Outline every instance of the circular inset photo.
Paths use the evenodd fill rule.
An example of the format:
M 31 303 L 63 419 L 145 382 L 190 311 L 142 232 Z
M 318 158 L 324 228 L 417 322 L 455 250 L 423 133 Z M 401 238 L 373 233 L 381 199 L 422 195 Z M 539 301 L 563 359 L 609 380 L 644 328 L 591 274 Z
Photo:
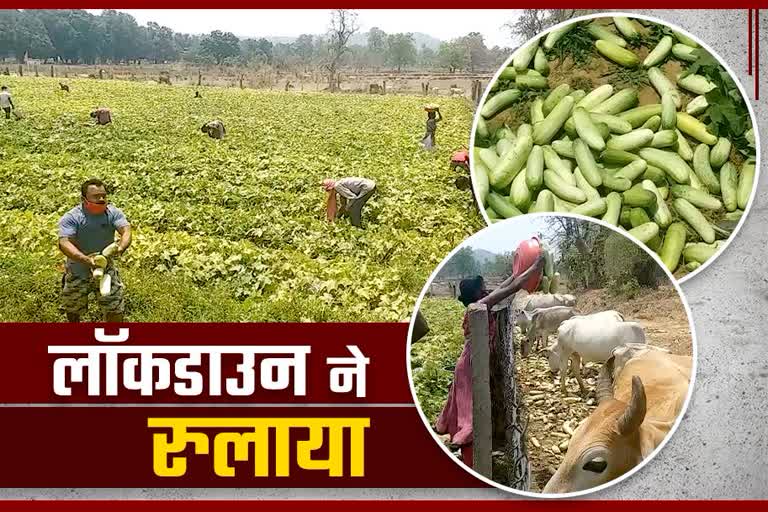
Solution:
M 695 371 L 695 337 L 688 307 L 676 282 L 650 249 L 609 224 L 570 214 L 543 214 L 523 216 L 497 223 L 470 237 L 438 266 L 420 296 L 409 334 L 409 364 L 412 392 L 425 424 L 448 457 L 487 483 L 524 495 L 551 497 L 574 496 L 604 488 L 633 474 L 662 448 L 679 424 L 690 398 Z
M 683 30 L 647 17 L 609 16 L 602 14 L 563 23 L 520 47 L 494 77 L 478 108 L 472 133 L 471 172 L 475 192 L 487 222 L 534 212 L 568 212 L 599 218 L 626 231 L 657 254 L 676 279 L 683 281 L 699 272 L 723 250 L 745 220 L 757 182 L 760 152 L 754 113 L 741 85 L 725 64 L 711 49 Z

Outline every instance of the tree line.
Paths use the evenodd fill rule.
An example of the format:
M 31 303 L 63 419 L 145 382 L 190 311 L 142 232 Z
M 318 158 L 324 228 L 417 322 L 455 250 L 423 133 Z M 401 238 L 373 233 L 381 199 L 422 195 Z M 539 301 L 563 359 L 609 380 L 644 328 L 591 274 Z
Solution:
M 653 258 L 627 237 L 597 224 L 567 217 L 555 216 L 546 219 L 553 246 L 558 247 L 559 256 L 557 264 L 558 270 L 574 289 L 587 289 L 606 288 L 612 292 L 622 293 L 635 291 L 639 287 L 656 287 L 668 281 L 664 271 Z
M 514 252 L 508 252 L 504 254 L 492 254 L 486 251 L 478 251 L 470 247 L 463 247 L 447 261 L 438 274 L 438 279 L 454 279 L 471 277 L 479 275 L 487 277 L 493 276 L 506 278 L 511 274 L 514 257 Z
M 350 37 L 358 31 L 354 11 L 335 10 L 323 35 L 303 34 L 291 42 L 273 42 L 266 38 L 239 38 L 231 32 L 216 30 L 204 35 L 183 34 L 153 22 L 141 26 L 132 15 L 107 9 L 96 15 L 83 10 L 0 10 L 0 59 L 10 58 L 22 63 L 31 58 L 73 64 L 115 64 L 148 61 L 156 63 L 188 62 L 186 63 L 248 66 L 269 65 L 279 69 L 304 70 L 350 67 L 358 71 L 388 69 L 440 69 L 452 72 L 464 71 L 473 72 L 494 70 L 511 54 L 511 49 L 498 47 L 488 48 L 481 34 L 476 32 L 440 44 L 437 49 L 422 44 L 419 48 L 412 33 L 387 33 L 374 26 L 364 36 L 365 44 L 350 44 Z M 339 21 L 345 23 L 339 32 Z

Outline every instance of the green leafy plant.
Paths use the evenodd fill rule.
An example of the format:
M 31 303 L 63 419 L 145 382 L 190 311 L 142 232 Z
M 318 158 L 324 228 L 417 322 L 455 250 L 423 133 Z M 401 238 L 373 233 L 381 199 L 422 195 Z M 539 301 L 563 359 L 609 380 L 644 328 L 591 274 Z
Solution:
M 602 76 L 605 77 L 609 77 L 612 84 L 622 87 L 634 87 L 639 88 L 649 86 L 650 84 L 648 77 L 647 70 L 640 68 L 636 68 L 632 69 L 619 66 L 614 66 L 611 72 Z
M 726 70 L 708 52 L 699 48 L 695 52 L 698 57 L 685 71 L 684 76 L 691 74 L 698 74 L 704 76 L 714 84 L 716 88 L 705 94 L 708 106 L 703 117 L 708 121 L 707 127 L 713 134 L 731 139 L 734 146 L 744 154 L 748 156 L 754 155 L 755 151 L 746 136 L 746 132 L 752 128 L 748 109 L 740 92 L 734 80 Z
M 548 52 L 548 56 L 551 60 L 556 58 L 562 61 L 570 57 L 575 65 L 583 64 L 590 60 L 595 53 L 594 40 L 588 32 L 585 24 L 578 24 L 558 41 L 552 50 Z
M 462 328 L 462 321 L 465 309 L 457 299 L 427 297 L 422 301 L 420 310 L 426 319 L 431 331 L 417 343 L 412 345 L 411 357 L 414 385 L 420 407 L 431 424 L 435 423 L 445 403 L 452 382 L 455 365 L 462 351 L 464 343 Z
M 646 27 L 646 32 L 643 36 L 642 45 L 646 46 L 651 49 L 656 46 L 661 39 L 666 36 L 670 36 L 674 38 L 674 32 L 668 26 L 654 23 L 649 23 Z

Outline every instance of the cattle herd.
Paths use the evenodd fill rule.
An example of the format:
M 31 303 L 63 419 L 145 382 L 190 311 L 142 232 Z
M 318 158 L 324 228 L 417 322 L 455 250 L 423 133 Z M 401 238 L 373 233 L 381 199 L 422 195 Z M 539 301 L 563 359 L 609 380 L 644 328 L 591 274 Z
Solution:
M 691 376 L 692 357 L 671 354 L 668 350 L 647 344 L 644 328 L 640 323 L 627 321 L 619 312 L 610 310 L 581 315 L 577 309 L 574 295 L 533 294 L 514 301 L 515 324 L 520 327 L 523 337 L 520 347 L 522 357 L 543 356 L 547 357 L 552 375 L 559 373 L 561 395 L 567 395 L 568 362 L 582 395 L 587 396 L 588 391 L 581 377 L 581 362 L 602 363 L 595 386 L 598 407 L 573 431 L 564 459 L 544 489 L 543 493 L 566 493 L 593 488 L 625 474 L 650 455 L 670 431 L 684 405 Z M 557 336 L 553 344 L 547 346 L 549 338 L 553 334 Z

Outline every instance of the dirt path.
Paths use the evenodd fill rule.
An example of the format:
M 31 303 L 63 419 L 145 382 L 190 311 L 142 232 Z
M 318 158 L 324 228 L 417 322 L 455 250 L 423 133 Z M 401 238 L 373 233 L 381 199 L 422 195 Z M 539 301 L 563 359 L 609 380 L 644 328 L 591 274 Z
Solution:
M 567 382 L 568 397 L 561 397 L 559 389 L 559 378 L 551 374 L 545 355 L 533 353 L 528 359 L 518 361 L 518 368 L 529 416 L 527 435 L 532 476 L 531 491 L 541 491 L 564 457 L 570 437 L 568 430 L 576 428 L 597 406 L 594 390 L 599 364 L 587 363 L 583 371 L 583 377 L 588 390 L 587 397 L 581 397 L 575 379 L 569 378 Z M 619 311 L 627 321 L 638 321 L 645 327 L 648 343 L 668 349 L 677 354 L 692 354 L 692 344 L 686 312 L 674 287 L 668 286 L 651 291 L 645 291 L 631 299 L 610 296 L 603 290 L 591 290 L 577 295 L 577 309 L 584 314 L 613 309 Z

